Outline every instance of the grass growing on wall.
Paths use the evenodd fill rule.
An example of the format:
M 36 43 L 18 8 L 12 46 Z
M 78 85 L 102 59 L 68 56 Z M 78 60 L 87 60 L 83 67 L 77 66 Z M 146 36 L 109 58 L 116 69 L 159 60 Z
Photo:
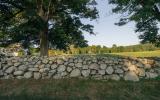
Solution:
M 0 81 L 0 100 L 159 100 L 160 98 L 160 81 L 158 80 L 147 80 L 139 82 L 131 82 L 117 81 L 119 82 L 111 81 L 104 81 L 90 80 L 70 79 L 63 79 L 61 80 L 6 80 Z

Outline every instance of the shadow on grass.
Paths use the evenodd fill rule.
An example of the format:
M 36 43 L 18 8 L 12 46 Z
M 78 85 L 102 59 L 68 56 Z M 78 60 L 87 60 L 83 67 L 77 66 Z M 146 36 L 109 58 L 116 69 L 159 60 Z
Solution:
M 53 97 L 45 96 L 32 96 L 26 95 L 23 94 L 23 95 L 14 96 L 16 95 L 5 96 L 0 96 L 0 100 L 91 100 L 87 97 L 83 97 L 73 96 L 68 97 L 60 96 L 51 96 Z

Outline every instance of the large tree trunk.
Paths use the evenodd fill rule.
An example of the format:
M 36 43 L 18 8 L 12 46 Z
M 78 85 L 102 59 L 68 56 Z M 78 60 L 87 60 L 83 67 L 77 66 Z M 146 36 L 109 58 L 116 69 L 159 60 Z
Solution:
M 48 29 L 44 29 L 46 30 L 40 32 L 40 56 L 48 56 Z

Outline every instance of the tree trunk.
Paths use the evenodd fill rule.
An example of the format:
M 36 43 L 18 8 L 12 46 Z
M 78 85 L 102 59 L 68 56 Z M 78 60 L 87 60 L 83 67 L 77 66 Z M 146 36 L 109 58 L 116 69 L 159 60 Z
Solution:
M 46 30 L 40 32 L 40 56 L 48 56 L 48 29 L 44 29 Z

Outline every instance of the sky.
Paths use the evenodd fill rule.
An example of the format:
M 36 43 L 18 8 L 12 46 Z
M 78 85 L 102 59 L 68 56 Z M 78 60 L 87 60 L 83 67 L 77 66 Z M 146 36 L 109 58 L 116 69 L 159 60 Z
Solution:
M 97 8 L 99 11 L 99 15 L 100 17 L 96 20 L 94 21 L 84 20 L 85 23 L 88 23 L 94 25 L 94 33 L 95 31 L 96 35 L 85 34 L 85 39 L 88 40 L 88 44 L 91 45 L 98 45 L 110 47 L 114 44 L 118 45 L 119 46 L 123 46 L 139 44 L 138 33 L 135 33 L 135 24 L 132 22 L 131 22 L 124 26 L 116 26 L 114 23 L 118 22 L 120 18 L 120 15 L 116 14 L 113 14 L 112 11 L 113 6 L 108 4 L 107 0 L 97 0 L 98 3 Z

